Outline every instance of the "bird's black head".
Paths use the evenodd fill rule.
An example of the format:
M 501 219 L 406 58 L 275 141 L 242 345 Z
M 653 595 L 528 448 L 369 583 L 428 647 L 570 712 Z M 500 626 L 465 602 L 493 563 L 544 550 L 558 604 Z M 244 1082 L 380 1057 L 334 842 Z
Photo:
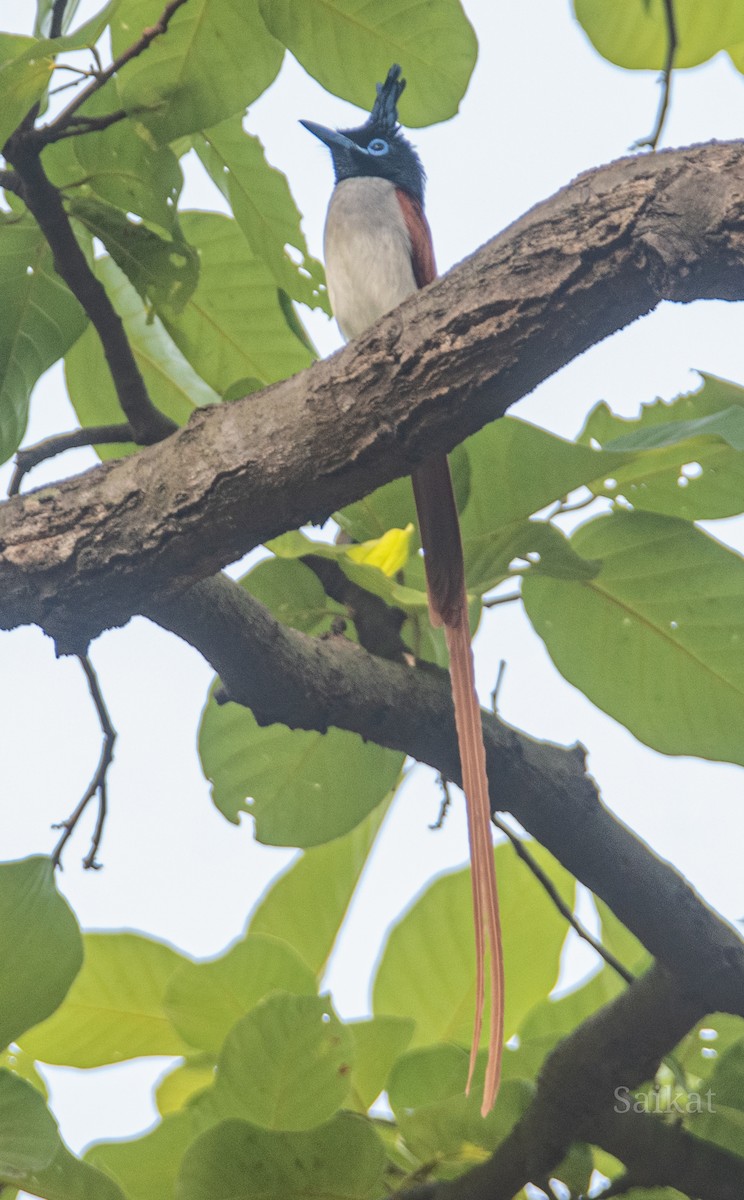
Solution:
M 402 134 L 398 125 L 397 102 L 407 82 L 401 78 L 401 67 L 393 64 L 384 83 L 377 85 L 377 97 L 369 119 L 362 127 L 337 131 L 303 120 L 302 124 L 327 145 L 331 153 L 337 183 L 349 178 L 371 176 L 386 178 L 423 203 L 425 173 L 415 149 Z

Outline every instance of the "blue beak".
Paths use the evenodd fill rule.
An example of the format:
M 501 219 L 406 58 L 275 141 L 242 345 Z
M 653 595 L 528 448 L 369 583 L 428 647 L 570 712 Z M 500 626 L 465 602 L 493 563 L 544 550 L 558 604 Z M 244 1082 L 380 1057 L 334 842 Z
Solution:
M 300 120 L 300 124 L 323 142 L 330 148 L 337 147 L 361 153 L 366 153 L 366 151 L 351 139 L 335 130 L 323 126 L 307 120 Z

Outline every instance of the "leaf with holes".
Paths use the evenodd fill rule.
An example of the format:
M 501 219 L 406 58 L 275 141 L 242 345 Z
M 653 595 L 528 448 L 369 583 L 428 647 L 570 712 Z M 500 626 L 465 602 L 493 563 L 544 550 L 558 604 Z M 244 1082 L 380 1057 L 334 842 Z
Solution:
M 634 507 L 691 520 L 721 518 L 741 513 L 744 503 L 744 389 L 732 383 L 703 374 L 703 386 L 668 403 L 661 400 L 641 407 L 640 417 L 630 420 L 615 415 L 603 401 L 592 410 L 580 435 L 581 442 L 601 445 L 609 451 L 633 451 L 629 461 L 614 468 L 588 485 L 597 494 L 626 497 Z
M 326 733 L 290 729 L 280 723 L 260 727 L 250 711 L 236 704 L 218 705 L 210 698 L 203 714 L 199 734 L 199 750 L 203 771 L 212 784 L 212 800 L 226 818 L 237 825 L 241 812 L 248 812 L 255 818 L 257 839 L 268 844 L 306 847 L 319 845 L 349 832 L 385 799 L 398 780 L 404 755 L 364 741 L 359 735 L 332 728 Z
M 744 764 L 744 559 L 685 521 L 639 512 L 615 512 L 582 525 L 570 540 L 578 553 L 602 559 L 602 568 L 594 580 L 568 581 L 531 576 L 523 581 L 523 597 L 527 613 L 560 672 L 596 704 L 626 726 L 640 740 L 666 754 L 684 754 Z
M 96 237 L 105 245 L 115 263 L 126 275 L 142 299 L 159 308 L 166 308 L 175 314 L 179 314 L 192 296 L 199 277 L 199 260 L 195 250 L 182 239 L 174 240 L 163 238 L 143 224 L 132 222 L 118 207 L 91 197 L 69 196 L 66 203 L 69 211 Z
M 267 162 L 261 141 L 244 130 L 240 118 L 236 117 L 204 131 L 193 139 L 194 148 L 213 180 L 229 201 L 234 215 L 256 258 L 263 260 L 272 272 L 277 283 L 293 299 L 330 313 L 322 264 L 310 256 L 300 223 L 301 218 L 284 175 Z M 287 246 L 295 252 L 291 258 Z
M 176 206 L 183 180 L 178 160 L 170 148 L 154 146 L 144 130 L 130 121 L 120 121 L 103 130 L 65 139 L 46 147 L 44 157 L 45 170 L 56 187 L 67 189 L 67 195 L 88 198 L 93 196 L 113 205 L 124 213 L 133 213 L 169 232 L 173 231 Z M 104 88 L 92 96 L 80 110 L 80 116 L 95 117 L 111 112 L 111 100 Z
M 409 85 L 400 102 L 401 122 L 418 127 L 447 119 L 455 114 L 469 81 L 477 56 L 477 39 L 459 0 L 414 0 L 402 6 L 393 0 L 371 3 L 367 0 L 260 0 L 261 11 L 270 30 L 326 89 L 369 111 L 375 96 L 375 84 L 385 78 L 392 63 L 403 63 Z

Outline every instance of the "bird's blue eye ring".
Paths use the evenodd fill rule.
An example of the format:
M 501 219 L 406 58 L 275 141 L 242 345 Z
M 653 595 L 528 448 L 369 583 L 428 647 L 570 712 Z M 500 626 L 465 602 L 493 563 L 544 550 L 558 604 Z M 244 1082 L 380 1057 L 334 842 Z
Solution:
M 367 147 L 368 152 L 374 156 L 380 156 L 386 154 L 390 148 L 388 144 L 383 138 L 375 138 L 370 141 Z

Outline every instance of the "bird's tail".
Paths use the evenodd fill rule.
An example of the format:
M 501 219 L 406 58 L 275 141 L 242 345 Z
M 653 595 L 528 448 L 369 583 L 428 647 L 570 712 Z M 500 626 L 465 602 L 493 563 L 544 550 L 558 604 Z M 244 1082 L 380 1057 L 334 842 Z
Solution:
M 482 1110 L 484 1117 L 493 1106 L 500 1082 L 504 1026 L 504 968 L 490 817 L 490 805 L 480 708 L 475 687 L 460 527 L 447 458 L 443 456 L 425 461 L 412 475 L 426 569 L 430 616 L 433 626 L 444 627 L 450 659 L 450 675 L 464 791 L 467 807 L 473 898 L 476 953 L 476 1009 L 467 1088 L 469 1092 L 481 1035 L 485 997 L 486 957 L 488 961 L 491 998 L 489 1042 Z

